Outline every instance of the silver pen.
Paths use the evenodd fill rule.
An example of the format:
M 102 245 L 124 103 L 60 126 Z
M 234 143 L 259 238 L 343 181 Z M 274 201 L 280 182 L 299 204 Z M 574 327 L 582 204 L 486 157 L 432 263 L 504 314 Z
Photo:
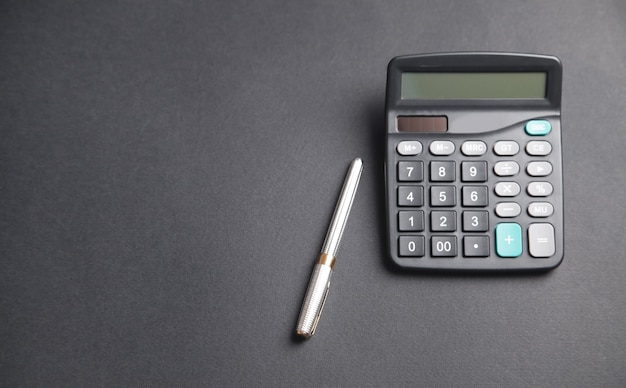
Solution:
M 320 254 L 310 279 L 297 324 L 296 333 L 305 338 L 310 338 L 315 332 L 329 290 L 331 277 L 336 259 L 336 254 L 356 192 L 360 178 L 363 164 L 361 158 L 355 158 L 350 166 L 347 174 Z

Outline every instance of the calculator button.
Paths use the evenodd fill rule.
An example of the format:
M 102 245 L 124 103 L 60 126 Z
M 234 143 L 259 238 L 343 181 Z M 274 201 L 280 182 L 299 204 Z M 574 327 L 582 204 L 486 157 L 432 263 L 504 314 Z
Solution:
M 455 144 L 450 141 L 433 141 L 430 145 L 429 149 L 431 154 L 440 156 L 444 155 L 451 155 L 455 149 Z
M 553 186 L 548 182 L 530 182 L 527 188 L 527 191 L 530 196 L 539 197 L 543 197 L 551 195 L 553 191 Z
M 398 181 L 423 181 L 423 161 L 413 161 L 409 162 L 405 161 L 400 161 L 402 162 L 398 162 L 398 170 L 397 168 Z
M 399 231 L 424 231 L 424 211 L 400 211 L 398 214 L 398 225 Z
M 431 214 L 431 231 L 435 232 L 446 231 L 456 231 L 456 212 L 452 211 L 432 211 Z
M 534 202 L 529 204 L 528 208 L 528 212 L 530 216 L 535 217 L 547 217 L 552 216 L 554 209 L 551 203 L 545 202 Z
M 397 200 L 398 202 L 398 206 L 417 206 L 415 207 L 423 206 L 423 187 L 419 186 L 398 186 L 398 196 Z
M 487 181 L 487 163 L 483 161 L 478 161 L 474 162 L 461 162 L 461 169 L 462 181 L 467 182 L 483 182 Z
M 516 162 L 512 161 L 503 161 L 501 162 L 497 162 L 494 166 L 494 173 L 499 176 L 513 176 L 519 173 L 519 166 Z
M 481 141 L 467 141 L 462 144 L 461 150 L 464 155 L 469 156 L 477 156 L 482 155 L 486 152 L 487 148 L 486 144 Z
M 535 156 L 545 156 L 551 153 L 552 149 L 551 144 L 547 141 L 529 141 L 526 146 L 526 151 L 528 155 Z
M 456 205 L 456 186 L 431 186 L 430 191 L 430 200 L 431 206 L 436 207 L 450 207 Z
M 494 144 L 494 153 L 500 156 L 511 156 L 516 155 L 519 151 L 519 144 L 514 141 L 499 141 Z
M 406 257 L 423 257 L 425 253 L 425 236 L 399 236 L 398 242 L 399 256 Z
M 549 134 L 551 131 L 551 125 L 549 121 L 545 120 L 530 120 L 525 126 L 525 130 L 528 135 L 537 136 L 543 136 Z
M 536 162 L 532 162 L 527 165 L 526 170 L 528 175 L 533 176 L 549 176 L 552 172 L 552 166 L 549 162 L 541 161 Z
M 495 209 L 496 215 L 502 218 L 507 218 L 514 217 L 518 216 L 521 212 L 521 208 L 519 204 L 514 202 L 502 202 L 497 204 Z
M 517 196 L 520 192 L 520 186 L 515 182 L 500 182 L 495 185 L 495 191 L 498 196 L 505 197 L 510 197 Z
M 434 257 L 453 257 L 457 256 L 457 241 L 455 236 L 435 236 L 431 238 L 431 255 Z
M 496 244 L 496 253 L 501 257 L 519 257 L 522 253 L 522 230 L 519 224 L 515 223 L 501 223 L 496 226 L 495 232 Z
M 436 181 L 453 182 L 455 179 L 455 163 L 451 161 L 439 161 L 435 162 L 430 162 L 430 181 Z
M 466 257 L 488 257 L 489 255 L 490 247 L 489 236 L 467 236 L 463 238 L 464 247 L 463 254 Z
M 488 205 L 488 190 L 487 186 L 464 186 L 462 189 L 462 206 L 477 206 L 479 207 Z
M 555 251 L 554 227 L 548 223 L 538 223 L 530 225 L 528 230 L 529 246 L 529 252 L 533 257 L 544 258 L 554 255 Z
M 419 155 L 422 151 L 422 144 L 418 141 L 400 141 L 397 146 L 397 152 L 401 155 L 408 156 Z
M 484 232 L 488 230 L 489 218 L 487 211 L 463 211 L 463 232 Z

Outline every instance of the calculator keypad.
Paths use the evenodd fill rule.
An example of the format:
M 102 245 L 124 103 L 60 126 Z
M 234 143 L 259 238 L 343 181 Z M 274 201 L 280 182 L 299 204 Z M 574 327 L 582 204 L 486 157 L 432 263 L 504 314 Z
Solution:
M 485 268 L 498 269 L 498 261 L 525 260 L 538 260 L 553 257 L 557 252 L 557 234 L 554 228 L 562 228 L 562 221 L 555 217 L 555 206 L 560 207 L 562 199 L 553 197 L 555 190 L 552 179 L 560 185 L 560 163 L 555 174 L 554 160 L 549 159 L 554 147 L 546 135 L 550 133 L 550 123 L 545 120 L 533 120 L 522 127 L 523 136 L 485 136 L 481 140 L 457 138 L 450 140 L 438 139 L 436 135 L 424 136 L 419 140 L 401 140 L 395 145 L 396 154 L 395 158 L 397 197 L 397 241 L 399 258 L 409 260 L 462 260 L 493 260 Z M 532 263 L 523 265 L 532 269 Z

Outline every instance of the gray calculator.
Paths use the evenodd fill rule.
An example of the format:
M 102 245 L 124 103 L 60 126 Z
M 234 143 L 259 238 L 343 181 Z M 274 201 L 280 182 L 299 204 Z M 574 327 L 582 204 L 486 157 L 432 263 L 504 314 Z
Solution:
M 503 271 L 527 270 L 549 270 L 559 265 L 563 258 L 563 193 L 560 108 L 561 102 L 562 67 L 559 59 L 553 56 L 507 53 L 470 52 L 403 56 L 392 59 L 388 65 L 386 99 L 386 194 L 388 246 L 391 259 L 398 267 L 424 269 Z

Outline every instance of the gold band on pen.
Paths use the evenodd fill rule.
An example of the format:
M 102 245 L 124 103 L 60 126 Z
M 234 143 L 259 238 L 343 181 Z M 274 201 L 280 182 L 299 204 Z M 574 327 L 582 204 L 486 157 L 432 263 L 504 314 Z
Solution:
M 325 253 L 321 253 L 318 259 L 317 263 L 323 265 L 325 265 L 333 269 L 336 261 L 336 257 Z

